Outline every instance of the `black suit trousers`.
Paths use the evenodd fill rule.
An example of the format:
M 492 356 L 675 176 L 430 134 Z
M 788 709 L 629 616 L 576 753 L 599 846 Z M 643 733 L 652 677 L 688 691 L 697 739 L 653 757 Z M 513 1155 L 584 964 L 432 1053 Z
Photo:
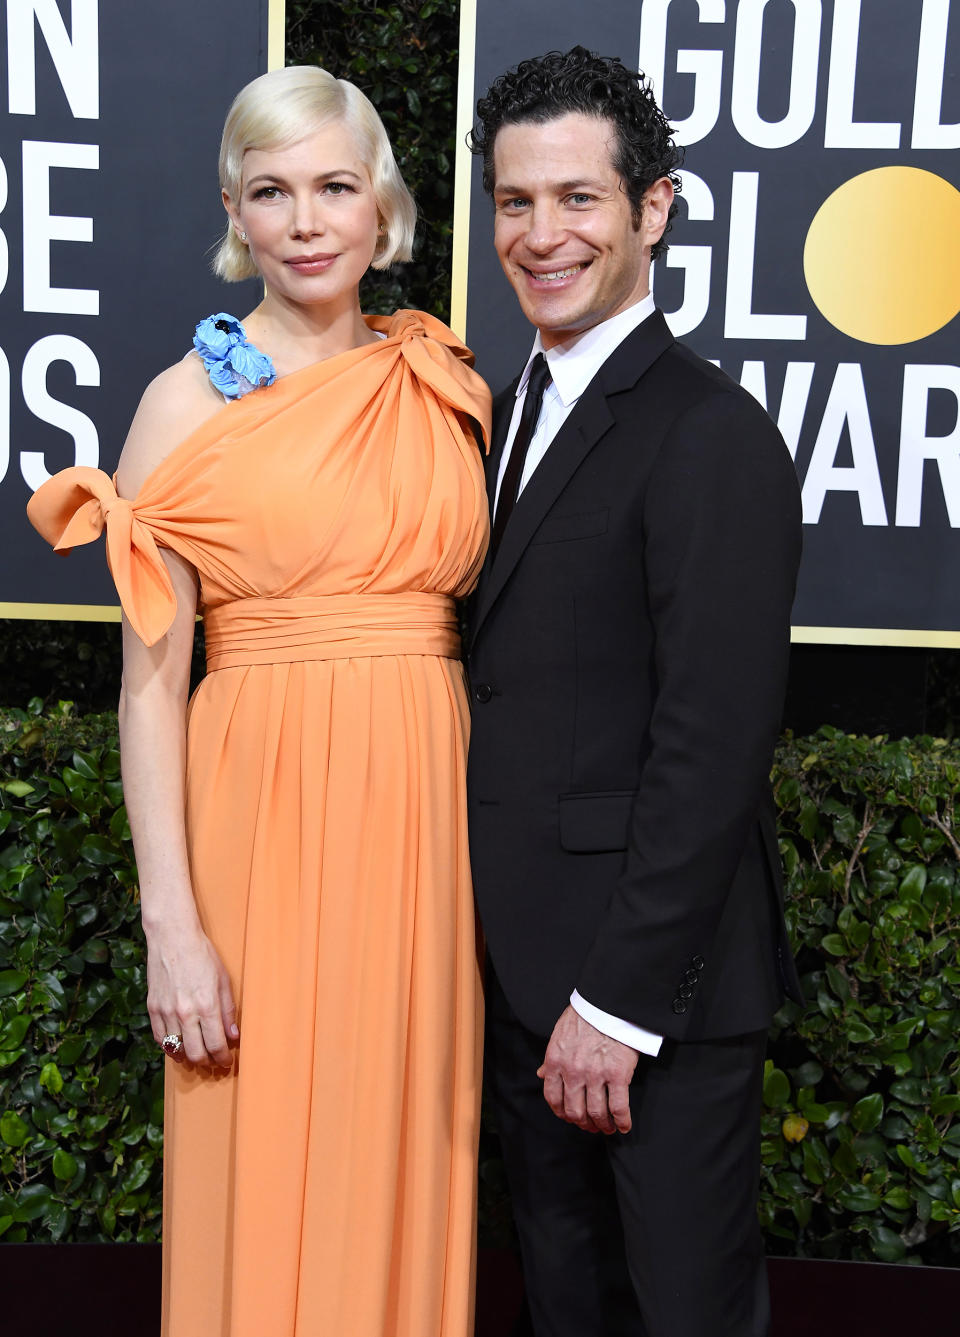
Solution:
M 769 1306 L 763 1246 L 755 1212 L 759 1171 L 759 1124 L 765 1032 L 691 1044 L 666 1040 L 656 1060 L 641 1056 L 631 1089 L 632 1131 L 626 1135 L 589 1134 L 556 1118 L 545 1102 L 536 1072 L 549 1040 L 530 1031 L 516 1018 L 488 963 L 487 1070 L 521 1246 L 527 1298 L 536 1337 L 765 1337 L 769 1329 Z

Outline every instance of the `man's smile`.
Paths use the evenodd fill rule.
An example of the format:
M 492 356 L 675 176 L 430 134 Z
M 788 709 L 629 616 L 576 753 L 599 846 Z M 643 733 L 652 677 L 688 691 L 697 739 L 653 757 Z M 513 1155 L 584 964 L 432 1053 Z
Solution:
M 537 271 L 521 265 L 532 280 L 538 283 L 552 283 L 564 279 L 572 277 L 588 266 L 590 262 L 580 262 L 563 268 L 550 271 Z

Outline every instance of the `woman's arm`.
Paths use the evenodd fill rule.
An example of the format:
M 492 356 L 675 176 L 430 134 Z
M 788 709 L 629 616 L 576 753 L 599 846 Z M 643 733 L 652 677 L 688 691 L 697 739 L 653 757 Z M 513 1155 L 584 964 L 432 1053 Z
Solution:
M 169 631 L 152 648 L 145 645 L 123 618 L 123 672 L 119 716 L 124 795 L 136 853 L 140 887 L 142 920 L 148 948 L 148 1010 L 155 1040 L 172 1033 L 183 1035 L 184 1056 L 195 1063 L 231 1066 L 231 1043 L 239 1038 L 231 985 L 219 956 L 200 925 L 192 890 L 185 836 L 185 721 L 198 589 L 197 573 L 185 559 L 165 548 L 161 554 L 172 578 L 178 609 Z M 131 498 L 170 448 L 186 437 L 211 412 L 207 390 L 187 364 L 180 364 L 156 380 L 144 396 L 126 443 L 118 471 L 118 491 Z

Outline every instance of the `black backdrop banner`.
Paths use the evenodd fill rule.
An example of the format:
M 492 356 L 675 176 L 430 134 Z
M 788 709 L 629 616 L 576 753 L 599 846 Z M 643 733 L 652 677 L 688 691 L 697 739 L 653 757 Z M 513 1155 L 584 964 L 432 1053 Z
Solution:
M 645 71 L 686 152 L 681 203 L 667 259 L 654 267 L 655 294 L 675 333 L 751 391 L 775 418 L 794 456 L 803 492 L 805 551 L 794 615 L 794 640 L 871 644 L 960 645 L 960 379 L 957 314 L 960 309 L 960 193 L 957 189 L 960 123 L 960 0 L 607 0 L 586 10 L 581 0 L 552 0 L 547 23 L 540 0 L 464 0 L 459 135 L 469 129 L 472 103 L 497 74 L 525 58 L 579 43 Z M 516 376 L 529 352 L 531 336 L 492 250 L 492 208 L 480 187 L 479 166 L 461 151 L 457 189 L 458 219 L 454 313 L 494 391 Z
M 229 6 L 174 0 L 152 6 L 132 0 L 0 0 L 5 55 L 0 74 L 0 616 L 106 619 L 120 616 L 101 544 L 77 550 L 66 560 L 55 555 L 27 522 L 23 511 L 31 491 L 55 471 L 77 463 L 113 470 L 139 397 L 150 379 L 189 350 L 196 322 L 218 308 L 243 313 L 257 302 L 255 285 L 223 285 L 210 272 L 210 252 L 225 227 L 216 173 L 219 138 L 228 104 L 242 85 L 271 66 L 283 65 L 283 0 L 230 0 Z

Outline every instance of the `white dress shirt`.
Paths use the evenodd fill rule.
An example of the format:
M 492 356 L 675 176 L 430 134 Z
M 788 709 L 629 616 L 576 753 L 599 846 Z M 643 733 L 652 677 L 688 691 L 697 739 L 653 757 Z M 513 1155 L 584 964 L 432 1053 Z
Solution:
M 656 310 L 654 296 L 649 294 L 619 314 L 547 350 L 543 348 L 539 331 L 517 387 L 515 405 L 499 466 L 495 499 L 497 505 L 503 477 L 520 420 L 532 363 L 537 354 L 544 353 L 553 380 L 546 387 L 538 421 L 529 445 L 519 486 L 519 495 L 546 454 L 551 443 L 588 385 L 604 363 L 624 339 Z M 646 1055 L 657 1056 L 662 1044 L 662 1037 L 630 1022 L 602 1011 L 584 999 L 574 990 L 569 1002 L 580 1016 L 599 1031 Z

